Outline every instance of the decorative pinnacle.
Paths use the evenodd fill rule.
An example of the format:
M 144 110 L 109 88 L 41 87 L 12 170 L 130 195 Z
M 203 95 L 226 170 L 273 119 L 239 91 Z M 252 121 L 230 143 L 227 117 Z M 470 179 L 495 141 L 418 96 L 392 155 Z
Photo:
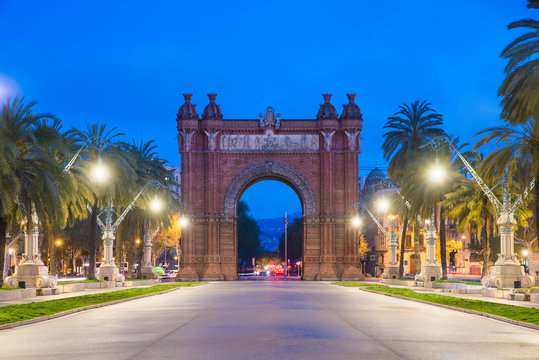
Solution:
M 356 93 L 349 93 L 345 94 L 347 95 L 349 102 L 350 103 L 354 103 L 354 100 L 356 96 Z
M 325 101 L 325 103 L 329 103 L 332 96 L 332 94 L 330 93 L 326 93 L 321 95 L 323 96 L 323 97 Z
M 184 93 L 182 94 L 186 103 L 189 103 L 193 94 L 191 93 Z
M 210 103 L 214 103 L 217 95 L 217 93 L 210 93 L 208 94 L 207 94 L 210 101 Z

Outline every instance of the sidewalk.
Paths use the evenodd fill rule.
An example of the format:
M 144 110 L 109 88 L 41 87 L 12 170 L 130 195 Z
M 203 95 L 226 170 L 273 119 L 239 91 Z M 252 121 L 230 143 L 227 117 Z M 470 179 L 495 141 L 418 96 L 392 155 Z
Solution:
M 91 289 L 87 289 L 78 292 L 64 293 L 56 295 L 51 295 L 39 296 L 28 298 L 21 299 L 17 300 L 7 301 L 0 302 L 0 308 L 4 306 L 18 304 L 22 304 L 38 302 L 61 299 L 79 296 L 94 294 L 109 292 L 114 291 L 125 290 L 137 288 L 144 288 L 153 286 L 155 285 L 144 285 L 142 286 L 135 286 L 123 287 L 109 288 Z
M 409 289 L 419 293 L 430 293 L 438 295 L 470 299 L 503 304 L 510 305 L 539 309 L 539 303 L 532 303 L 528 301 L 518 301 L 499 298 L 485 297 L 480 294 L 466 294 L 443 292 L 436 292 L 434 288 L 415 287 L 411 287 L 398 285 L 392 285 L 386 284 L 379 282 L 365 280 L 364 282 L 371 282 L 374 284 L 380 284 L 385 285 L 390 287 L 403 288 Z

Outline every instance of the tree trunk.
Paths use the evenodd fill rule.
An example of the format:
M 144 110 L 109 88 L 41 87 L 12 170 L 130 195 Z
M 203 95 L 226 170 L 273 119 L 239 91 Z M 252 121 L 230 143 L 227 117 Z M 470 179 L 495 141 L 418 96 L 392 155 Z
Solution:
M 535 196 L 534 200 L 535 206 L 535 215 L 534 213 L 535 219 L 536 235 L 539 236 L 539 218 L 538 220 L 539 212 L 539 186 L 535 186 L 534 188 L 535 192 Z M 535 179 L 539 179 L 539 164 L 536 164 L 537 168 L 535 176 Z
M 1 288 L 4 280 L 5 262 L 5 255 L 6 239 L 7 221 L 4 217 L 0 217 L 0 269 L 2 270 L 0 276 L 0 286 Z
M 442 272 L 442 277 L 443 279 L 447 279 L 447 260 L 446 256 L 447 252 L 446 243 L 445 222 L 444 209 L 441 205 L 440 207 L 440 243 L 440 253 Z
M 400 249 L 399 270 L 399 277 L 402 278 L 404 277 L 404 261 L 405 245 L 405 241 L 408 223 L 408 213 L 407 210 L 404 216 L 403 225 L 401 235 Z
M 483 210 L 484 214 L 483 220 L 483 224 L 481 228 L 480 236 L 481 246 L 481 253 L 483 261 L 482 266 L 481 277 L 488 275 L 488 268 L 490 253 L 490 245 L 489 247 L 490 240 L 487 234 L 487 224 L 488 220 L 487 217 L 488 215 L 485 210 Z
M 89 262 L 88 279 L 95 279 L 96 255 L 96 250 L 97 240 L 96 242 L 97 234 L 97 215 L 98 210 L 97 205 L 97 198 L 92 206 L 91 223 L 90 231 L 89 248 Z
M 140 234 L 139 235 L 140 242 L 137 247 L 137 260 L 138 264 L 137 271 L 137 278 L 142 278 L 142 260 L 144 243 L 145 229 L 145 219 L 143 218 L 140 225 L 139 230 Z
M 420 229 L 420 225 L 418 220 L 415 220 L 414 225 L 414 248 L 415 266 L 416 274 L 419 274 L 421 271 L 421 254 Z
M 54 236 L 53 232 L 50 228 L 47 232 L 47 237 L 49 249 L 49 263 L 50 275 L 56 276 L 57 274 L 57 258 L 56 254 L 57 250 L 55 247 Z

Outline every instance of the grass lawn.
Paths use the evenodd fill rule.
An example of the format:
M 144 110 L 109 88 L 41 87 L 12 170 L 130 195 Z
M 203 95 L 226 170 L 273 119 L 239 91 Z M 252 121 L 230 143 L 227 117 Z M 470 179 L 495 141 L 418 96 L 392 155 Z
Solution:
M 539 325 L 539 309 L 530 308 L 513 305 L 509 305 L 485 301 L 461 298 L 427 293 L 417 293 L 410 289 L 403 288 L 383 287 L 378 287 L 374 286 L 366 288 L 375 292 L 398 295 L 413 299 L 417 299 L 434 303 L 487 313 L 504 317 L 510 319 L 529 323 Z
M 58 282 L 57 285 L 64 285 L 82 283 L 87 283 L 100 282 L 104 282 L 104 280 L 92 279 L 94 280 L 82 280 L 70 281 L 66 281 Z
M 386 287 L 386 285 L 384 285 L 376 283 L 364 282 L 335 282 L 334 284 L 351 287 Z
M 96 294 L 84 295 L 68 298 L 23 304 L 11 305 L 0 307 L 0 324 L 4 324 L 45 316 L 54 314 L 73 309 L 91 305 L 98 304 L 149 294 L 161 292 L 183 286 L 189 286 L 201 283 L 199 282 L 187 282 L 185 283 L 175 283 L 155 285 L 147 288 L 138 288 L 113 291 Z
M 1 286 L 0 291 L 15 290 L 19 290 L 22 288 L 16 287 L 2 287 Z

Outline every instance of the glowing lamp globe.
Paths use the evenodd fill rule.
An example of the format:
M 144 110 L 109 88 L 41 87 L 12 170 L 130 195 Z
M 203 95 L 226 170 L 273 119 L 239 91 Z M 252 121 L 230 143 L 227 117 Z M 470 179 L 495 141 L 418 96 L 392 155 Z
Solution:
M 357 228 L 361 226 L 361 218 L 359 216 L 355 216 L 352 220 L 352 225 Z
M 158 197 L 156 196 L 155 196 L 150 203 L 150 207 L 153 212 L 157 212 L 161 210 L 162 206 L 162 204 Z
M 97 164 L 93 167 L 92 172 L 92 176 L 95 181 L 99 183 L 102 183 L 106 181 L 108 177 L 108 172 L 107 168 L 103 165 L 101 156 L 100 158 L 99 156 L 98 159 Z
M 443 179 L 444 175 L 444 173 L 443 169 L 438 166 L 436 166 L 432 168 L 430 172 L 430 179 L 434 182 L 439 182 Z
M 379 200 L 376 205 L 379 212 L 384 212 L 388 211 L 390 206 L 388 200 L 384 198 L 383 198 Z
M 179 221 L 180 228 L 181 226 L 182 228 L 187 226 L 188 225 L 188 221 L 187 218 L 186 218 L 182 216 Z

